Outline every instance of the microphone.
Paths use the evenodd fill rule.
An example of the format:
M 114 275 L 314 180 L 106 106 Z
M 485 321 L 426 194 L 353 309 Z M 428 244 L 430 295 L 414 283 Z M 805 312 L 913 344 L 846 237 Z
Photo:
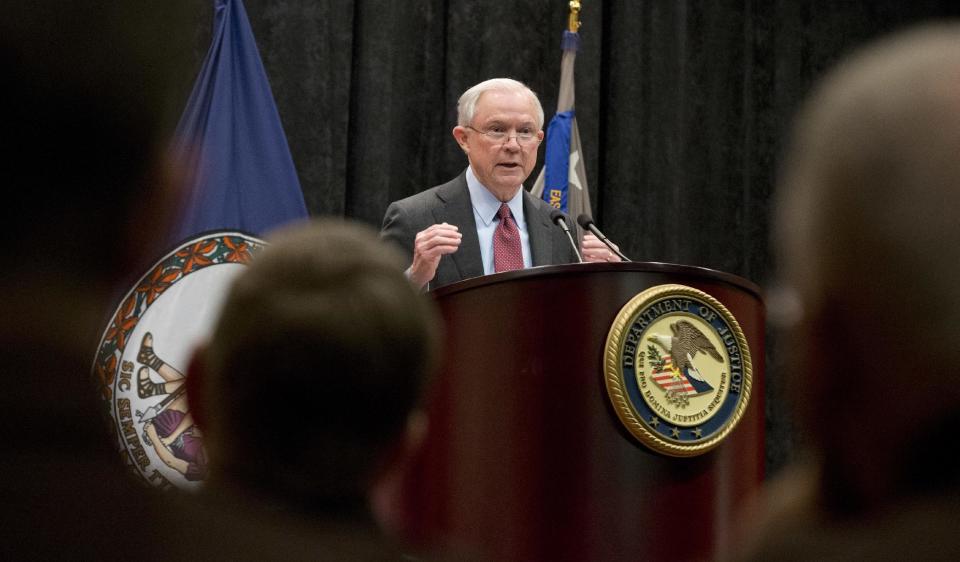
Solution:
M 625 262 L 629 262 L 633 261 L 628 258 L 615 247 L 599 229 L 595 224 L 592 218 L 586 214 L 582 214 L 578 216 L 577 221 L 580 227 L 591 232 L 612 251 Z
M 553 222 L 562 228 L 568 239 L 577 257 L 579 263 L 583 263 L 583 260 L 577 245 L 572 236 L 566 221 L 566 215 L 558 209 L 553 209 L 550 214 L 550 217 Z

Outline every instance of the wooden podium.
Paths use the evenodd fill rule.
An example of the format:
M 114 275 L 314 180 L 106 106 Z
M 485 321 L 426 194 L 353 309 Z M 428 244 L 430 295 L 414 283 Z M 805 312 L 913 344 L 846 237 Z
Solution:
M 764 463 L 764 307 L 758 287 L 742 278 L 703 268 L 656 263 L 604 263 L 542 267 L 482 277 L 443 287 L 433 292 L 445 321 L 444 358 L 428 402 L 429 426 L 426 442 L 404 477 L 396 507 L 402 531 L 415 545 L 447 545 L 453 553 L 464 552 L 495 561 L 711 560 L 729 553 L 736 514 L 743 501 L 761 485 Z M 740 323 L 753 359 L 752 391 L 746 411 L 735 429 L 712 451 L 690 458 L 668 457 L 646 448 L 624 428 L 611 405 L 604 381 L 602 360 L 607 336 L 617 314 L 631 298 L 646 289 L 671 282 L 704 291 L 724 304 Z

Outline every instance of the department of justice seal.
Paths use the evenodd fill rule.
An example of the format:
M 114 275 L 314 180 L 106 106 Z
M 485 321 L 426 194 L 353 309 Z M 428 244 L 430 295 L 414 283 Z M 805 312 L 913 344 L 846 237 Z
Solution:
M 143 481 L 158 488 L 196 489 L 206 477 L 207 460 L 200 429 L 194 424 L 185 392 L 187 366 L 196 345 L 210 334 L 228 287 L 234 278 L 265 245 L 263 241 L 239 232 L 228 231 L 205 234 L 185 242 L 162 258 L 137 282 L 121 301 L 104 331 L 93 366 L 93 374 L 112 426 L 115 442 L 124 464 Z
M 632 298 L 619 312 L 608 334 L 604 355 L 604 374 L 608 394 L 618 417 L 631 434 L 651 449 L 670 456 L 685 457 L 699 455 L 715 447 L 728 436 L 742 417 L 750 398 L 752 371 L 749 349 L 741 328 L 731 313 L 717 300 L 703 291 L 682 285 L 660 285 L 646 290 Z

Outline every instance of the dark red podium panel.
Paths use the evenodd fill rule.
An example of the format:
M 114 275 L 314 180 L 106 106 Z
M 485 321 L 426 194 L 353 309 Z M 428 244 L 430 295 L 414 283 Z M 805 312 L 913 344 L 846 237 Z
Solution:
M 735 513 L 762 482 L 764 459 L 764 308 L 757 286 L 741 278 L 702 268 L 654 263 L 556 265 L 483 277 L 447 286 L 433 292 L 446 324 L 443 367 L 429 400 L 429 430 L 425 445 L 404 479 L 398 506 L 405 532 L 414 543 L 424 545 L 449 544 L 500 561 L 696 560 L 715 558 L 729 551 Z M 716 449 L 693 458 L 673 458 L 654 453 L 635 440 L 622 426 L 610 404 L 603 379 L 602 357 L 608 331 L 621 308 L 640 291 L 669 282 L 700 289 L 722 302 L 739 321 L 752 355 L 753 379 L 750 403 L 738 426 Z

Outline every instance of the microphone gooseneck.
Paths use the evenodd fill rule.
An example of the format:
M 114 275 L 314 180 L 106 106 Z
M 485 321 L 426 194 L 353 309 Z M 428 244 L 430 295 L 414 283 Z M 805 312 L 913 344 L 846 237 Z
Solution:
M 565 214 L 561 211 L 555 208 L 550 214 L 551 221 L 558 225 L 565 233 L 577 258 L 579 263 L 583 263 L 583 260 L 576 243 L 573 238 L 567 223 Z

